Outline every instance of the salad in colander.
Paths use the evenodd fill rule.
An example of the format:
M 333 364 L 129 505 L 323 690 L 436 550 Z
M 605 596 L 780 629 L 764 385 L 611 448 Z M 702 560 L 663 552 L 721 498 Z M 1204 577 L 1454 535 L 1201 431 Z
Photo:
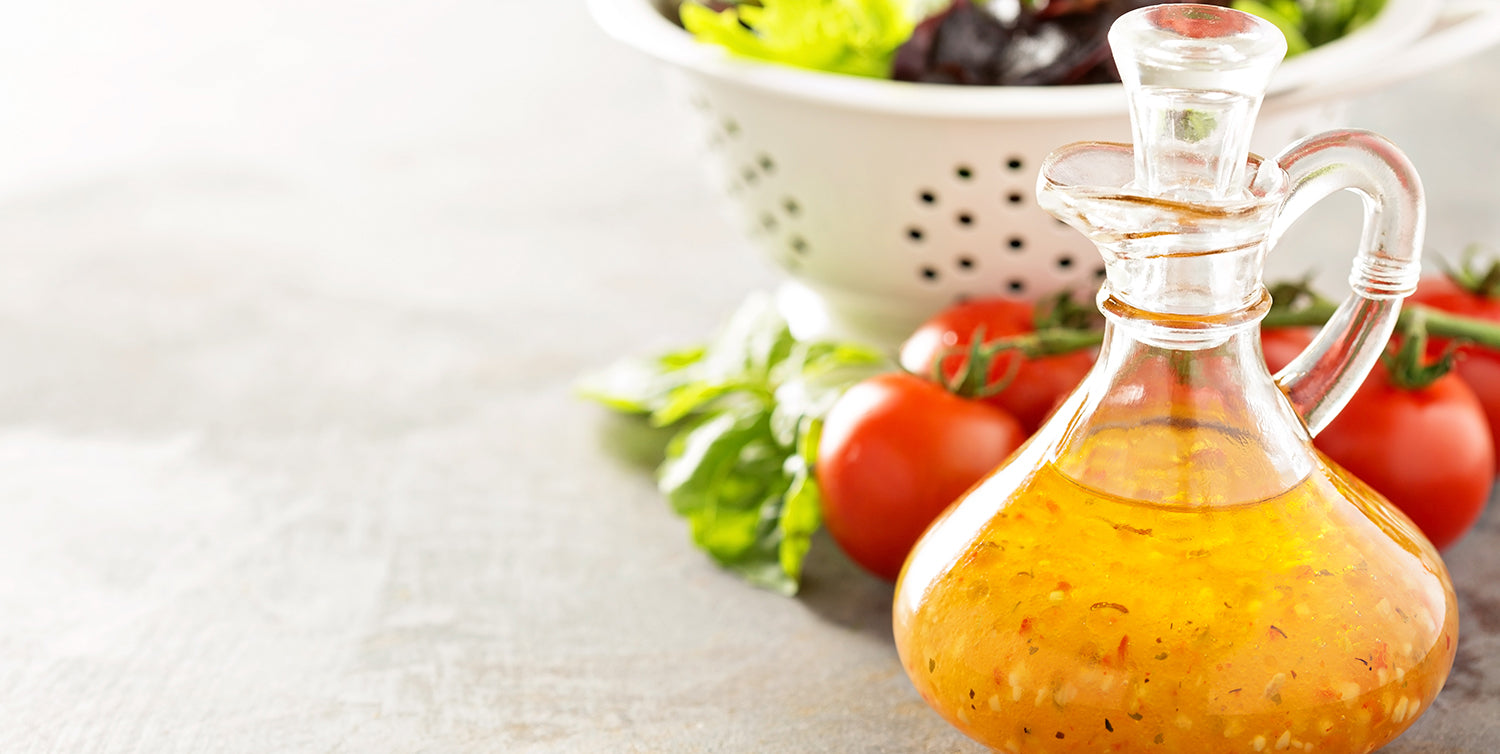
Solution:
M 940 84 L 1030 86 L 1119 82 L 1105 37 L 1113 21 L 1125 12 L 1165 0 L 684 0 L 678 9 L 682 25 L 700 40 L 722 46 L 736 54 L 810 69 L 861 76 Z M 1278 26 L 1287 37 L 1290 56 L 1341 37 L 1375 18 L 1385 0 L 1198 0 L 1207 4 L 1224 5 L 1261 16 Z

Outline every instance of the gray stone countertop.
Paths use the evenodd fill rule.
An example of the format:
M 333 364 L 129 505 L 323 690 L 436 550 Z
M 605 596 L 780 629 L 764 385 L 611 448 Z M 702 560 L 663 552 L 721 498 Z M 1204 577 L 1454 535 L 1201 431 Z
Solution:
M 888 625 L 889 586 L 856 572 L 826 540 L 815 543 L 805 592 L 794 600 L 747 587 L 702 558 L 654 488 L 648 469 L 611 449 L 614 424 L 569 393 L 574 378 L 615 358 L 702 339 L 742 296 L 778 280 L 722 223 L 654 65 L 603 37 L 577 2 L 264 2 L 232 4 L 150 0 L 138 3 L 24 4 L 8 9 L 0 52 L 7 117 L 0 120 L 0 354 L 0 752 L 15 754 L 314 752 L 975 752 L 920 702 L 898 667 Z M 1350 123 L 1384 131 L 1409 149 L 1429 187 L 1431 249 L 1454 250 L 1472 240 L 1500 244 L 1499 51 L 1361 100 Z M 1493 754 L 1500 742 L 1500 521 L 1494 507 L 1479 529 L 1447 554 L 1461 597 L 1463 629 L 1457 668 L 1436 705 L 1388 752 Z

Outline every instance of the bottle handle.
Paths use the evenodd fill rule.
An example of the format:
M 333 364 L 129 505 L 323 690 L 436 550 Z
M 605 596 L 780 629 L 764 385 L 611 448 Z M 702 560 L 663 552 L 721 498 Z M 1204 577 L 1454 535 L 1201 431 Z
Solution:
M 1365 216 L 1360 246 L 1349 278 L 1353 292 L 1337 309 L 1310 346 L 1274 377 L 1314 436 L 1323 429 L 1345 405 L 1381 355 L 1395 327 L 1403 299 L 1414 291 L 1420 275 L 1420 256 L 1425 227 L 1425 204 L 1421 181 L 1409 160 L 1395 145 L 1373 132 L 1341 129 L 1307 137 L 1284 149 L 1274 160 L 1290 175 L 1290 193 L 1269 235 L 1272 247 L 1291 224 L 1314 204 L 1341 190 L 1351 190 L 1362 198 Z

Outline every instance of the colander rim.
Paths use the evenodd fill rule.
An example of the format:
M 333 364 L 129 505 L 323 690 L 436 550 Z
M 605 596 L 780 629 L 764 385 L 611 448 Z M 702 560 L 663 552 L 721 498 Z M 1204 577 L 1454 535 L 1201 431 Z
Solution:
M 1123 87 L 1117 83 L 1058 87 L 963 87 L 881 80 L 815 71 L 735 56 L 714 45 L 702 43 L 662 15 L 654 0 L 588 0 L 589 12 L 608 35 L 656 59 L 717 80 L 811 102 L 869 111 L 920 116 L 1032 119 L 1120 114 L 1126 109 Z M 1273 110 L 1281 100 L 1303 101 L 1334 96 L 1342 90 L 1360 88 L 1358 79 L 1370 71 L 1367 66 L 1412 44 L 1431 27 L 1438 14 L 1439 0 L 1387 0 L 1379 16 L 1352 34 L 1287 60 L 1274 74 L 1265 105 Z

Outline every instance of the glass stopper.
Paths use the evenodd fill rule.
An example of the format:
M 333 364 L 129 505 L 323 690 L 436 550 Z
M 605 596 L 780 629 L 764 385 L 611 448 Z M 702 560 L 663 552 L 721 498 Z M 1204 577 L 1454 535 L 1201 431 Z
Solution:
M 1129 98 L 1135 148 L 1135 189 L 1154 196 L 1191 201 L 1238 199 L 1244 190 L 1243 176 L 1251 131 L 1272 72 L 1286 54 L 1286 39 L 1276 27 L 1263 19 L 1221 7 L 1191 4 L 1167 4 L 1141 8 L 1122 16 L 1112 27 L 1108 39 Z

